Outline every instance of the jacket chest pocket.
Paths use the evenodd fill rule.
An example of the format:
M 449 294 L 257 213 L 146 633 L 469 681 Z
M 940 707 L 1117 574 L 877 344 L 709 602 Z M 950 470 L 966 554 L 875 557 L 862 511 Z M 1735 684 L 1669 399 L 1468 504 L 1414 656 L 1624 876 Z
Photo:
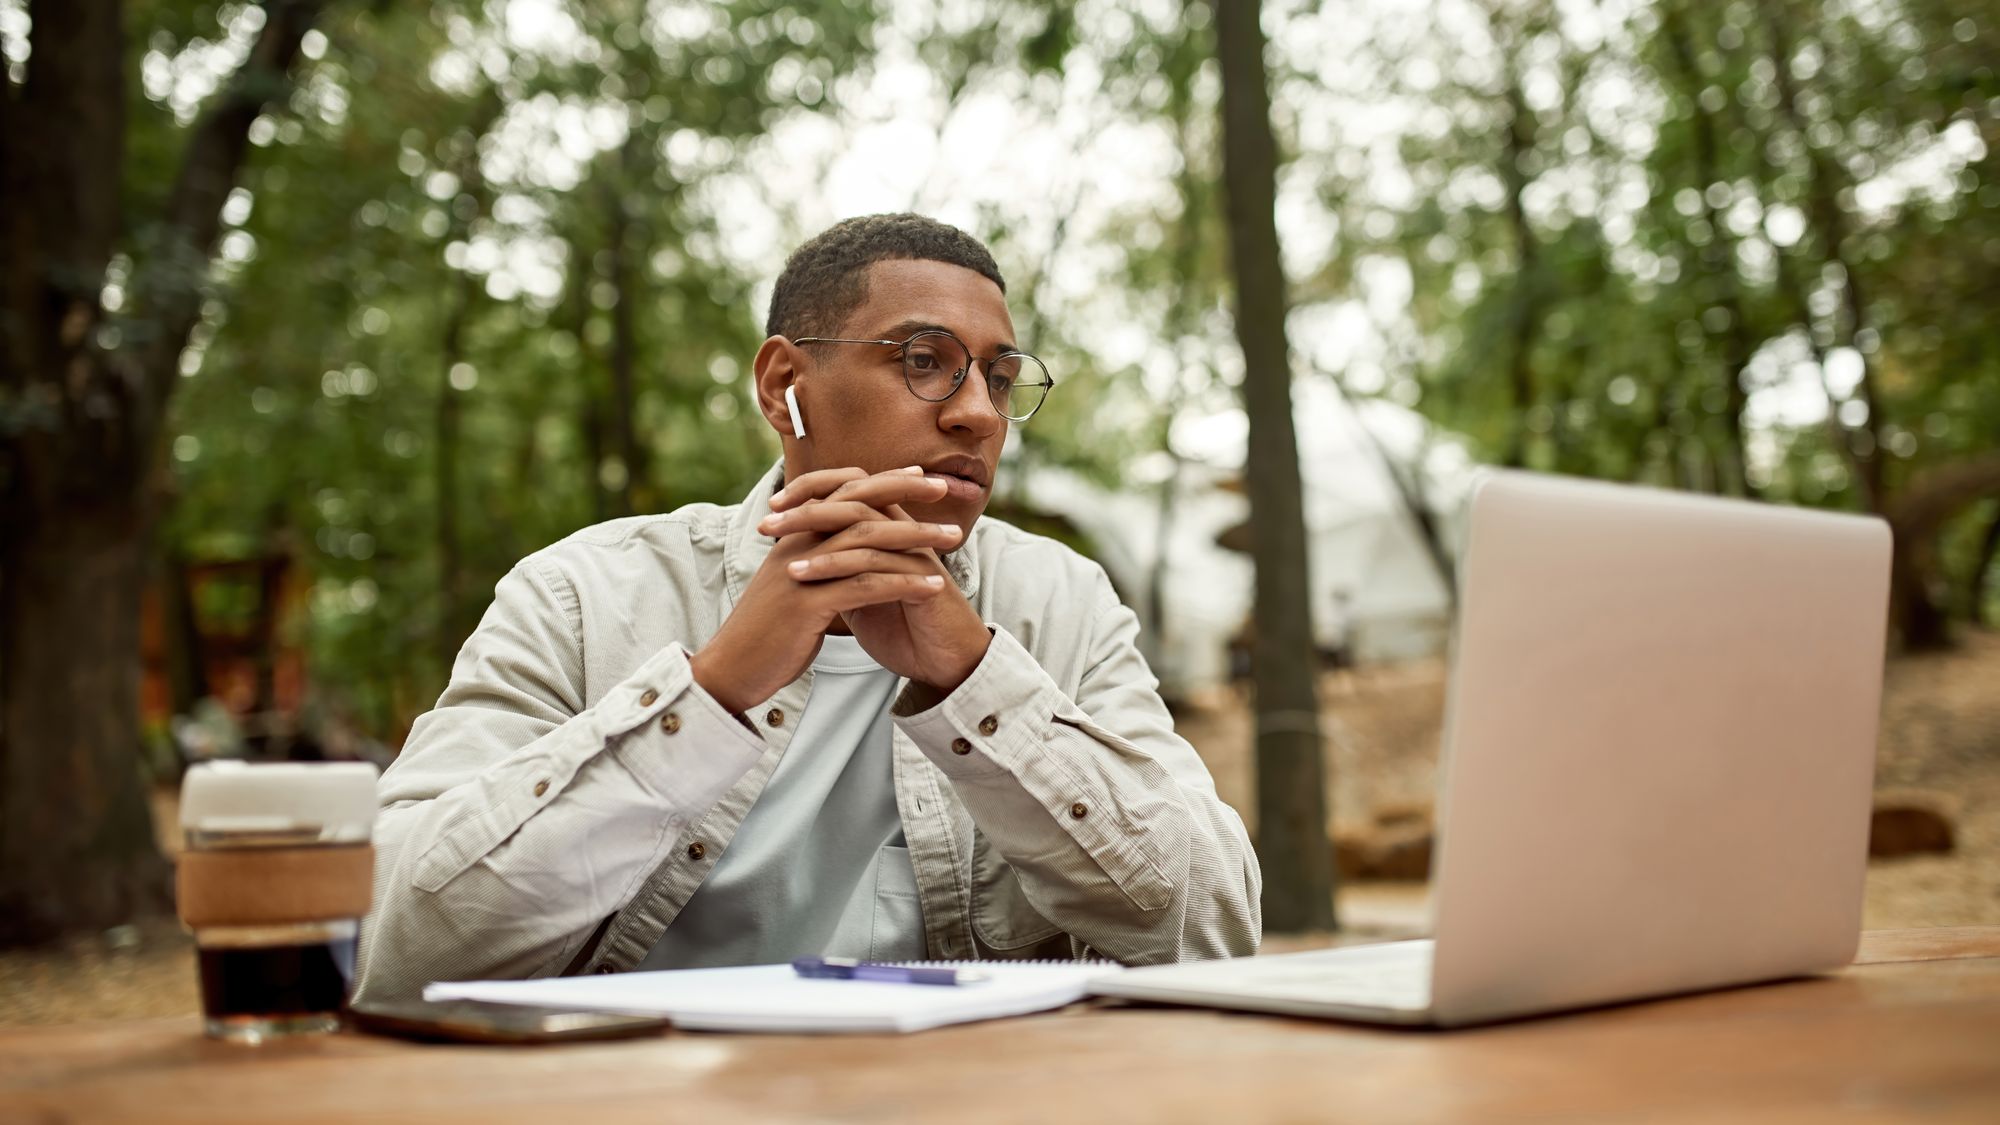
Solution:
M 874 866 L 874 899 L 868 956 L 870 960 L 897 961 L 922 960 L 925 954 L 924 928 L 917 884 L 908 848 L 884 844 L 878 851 Z

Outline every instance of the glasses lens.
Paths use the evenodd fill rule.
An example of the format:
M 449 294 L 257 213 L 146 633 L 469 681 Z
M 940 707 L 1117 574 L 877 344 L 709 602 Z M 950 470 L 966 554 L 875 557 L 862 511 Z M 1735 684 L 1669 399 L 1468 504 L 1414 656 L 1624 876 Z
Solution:
M 930 401 L 941 401 L 951 395 L 969 361 L 965 348 L 954 337 L 941 333 L 923 333 L 913 338 L 904 346 L 903 363 L 909 389 L 920 398 Z
M 1044 366 L 1032 356 L 1015 353 L 1001 356 L 985 367 L 988 391 L 997 412 L 1013 421 L 1025 421 L 1040 407 L 1051 385 L 1051 380 Z

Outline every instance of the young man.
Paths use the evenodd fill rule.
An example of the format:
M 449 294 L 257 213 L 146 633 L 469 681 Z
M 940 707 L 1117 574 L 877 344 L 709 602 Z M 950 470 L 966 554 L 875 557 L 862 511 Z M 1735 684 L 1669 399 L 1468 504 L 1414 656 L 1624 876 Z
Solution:
M 414 995 L 427 981 L 775 962 L 817 953 L 883 959 L 1105 956 L 1132 964 L 1250 954 L 1260 940 L 1260 874 L 1242 824 L 1171 721 L 1136 645 L 1137 624 L 1099 567 L 1059 544 L 982 516 L 1009 423 L 1026 421 L 1049 388 L 1043 365 L 1016 349 L 1001 276 L 986 249 L 957 229 L 907 213 L 846 220 L 799 248 L 780 277 L 754 372 L 759 408 L 783 439 L 783 460 L 736 506 L 699 505 L 592 526 L 520 562 L 458 657 L 449 686 L 383 778 L 374 908 L 361 935 L 358 999 Z

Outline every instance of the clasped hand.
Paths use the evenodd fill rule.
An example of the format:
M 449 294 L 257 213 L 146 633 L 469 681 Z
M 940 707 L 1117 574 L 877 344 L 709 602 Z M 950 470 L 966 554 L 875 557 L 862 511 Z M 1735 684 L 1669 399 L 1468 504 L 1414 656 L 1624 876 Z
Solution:
M 690 660 L 695 680 L 729 711 L 740 713 L 799 677 L 817 656 L 826 633 L 839 619 L 877 663 L 942 697 L 958 687 L 984 657 L 991 634 L 951 579 L 938 554 L 957 545 L 962 535 L 957 525 L 916 522 L 901 505 L 942 500 L 947 486 L 913 468 L 870 475 L 855 467 L 802 474 L 772 497 L 773 512 L 757 528 L 778 541 L 717 633 Z

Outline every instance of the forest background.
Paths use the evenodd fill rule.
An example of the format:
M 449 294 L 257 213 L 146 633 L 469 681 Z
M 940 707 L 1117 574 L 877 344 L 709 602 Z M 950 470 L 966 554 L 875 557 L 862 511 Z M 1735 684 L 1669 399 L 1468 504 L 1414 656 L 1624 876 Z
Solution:
M 238 710 L 349 753 L 393 746 L 434 698 L 497 579 L 523 555 L 602 518 L 738 498 L 778 449 L 749 403 L 747 369 L 771 285 L 788 249 L 839 217 L 914 208 L 987 239 L 1008 276 L 1017 325 L 1060 386 L 1007 452 L 997 510 L 1033 520 L 1028 469 L 1058 465 L 1110 488 L 1164 493 L 1226 433 L 1259 433 L 1236 301 L 1246 266 L 1227 202 L 1245 165 L 1229 158 L 1216 9 L 1179 2 L 592 0 L 1 3 L 7 347 L 0 375 L 0 865 L 10 903 L 78 884 L 56 929 L 115 918 L 138 815 L 120 771 L 177 769 L 174 722 L 218 694 L 217 638 L 240 645 Z M 1263 4 L 1276 241 L 1286 283 L 1276 381 L 1328 383 L 1352 403 L 1393 402 L 1484 462 L 1885 516 L 1898 532 L 1892 613 L 1901 650 L 1948 649 L 2000 618 L 2000 75 L 1993 16 L 1944 0 L 1360 0 Z M 1392 458 L 1389 470 L 1417 524 L 1435 527 L 1422 470 Z M 138 708 L 142 648 L 154 657 L 158 699 Z

